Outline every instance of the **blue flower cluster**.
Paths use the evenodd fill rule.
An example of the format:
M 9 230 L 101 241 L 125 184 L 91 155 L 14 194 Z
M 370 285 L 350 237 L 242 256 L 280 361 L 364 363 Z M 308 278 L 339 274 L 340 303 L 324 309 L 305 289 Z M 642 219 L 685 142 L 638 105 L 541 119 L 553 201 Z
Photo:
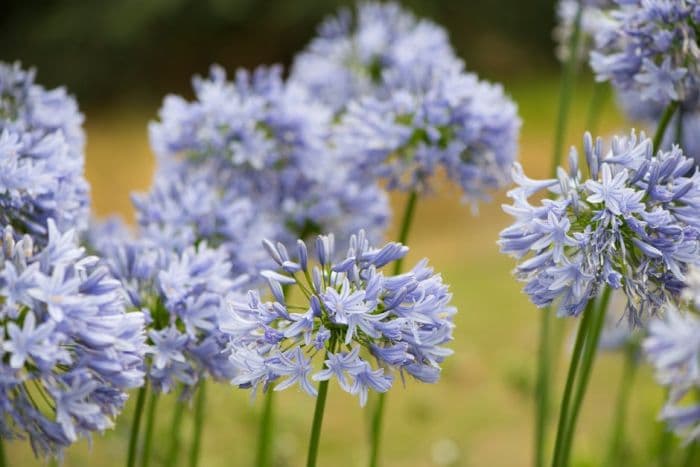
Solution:
M 107 222 L 91 231 L 95 246 L 104 256 L 106 264 L 125 289 L 129 307 L 134 310 L 141 310 L 146 317 L 146 325 L 149 348 L 148 355 L 147 375 L 154 389 L 159 392 L 169 392 L 179 384 L 183 386 L 185 398 L 189 396 L 202 378 L 210 376 L 217 380 L 230 380 L 234 375 L 235 368 L 222 353 L 228 341 L 218 328 L 226 308 L 224 300 L 247 280 L 243 275 L 236 281 L 231 279 L 231 267 L 224 250 L 208 248 L 205 242 L 189 247 L 178 253 L 155 244 L 147 238 L 132 239 L 121 224 Z
M 266 249 L 279 267 L 279 271 L 264 272 L 274 300 L 264 303 L 257 291 L 250 291 L 246 300 L 235 300 L 230 303 L 230 313 L 221 328 L 230 335 L 229 354 L 238 371 L 231 383 L 244 387 L 281 390 L 296 384 L 313 397 L 318 392 L 312 382 L 335 378 L 343 390 L 359 397 L 362 406 L 366 403 L 368 391 L 386 392 L 392 386 L 394 369 L 425 382 L 434 383 L 439 379 L 441 362 L 453 352 L 444 347 L 452 338 L 454 308 L 450 305 L 451 295 L 440 277 L 423 260 L 407 273 L 385 276 L 381 269 L 406 255 L 408 248 L 398 243 L 389 243 L 380 249 L 372 248 L 363 230 L 350 238 L 347 254 L 336 260 L 333 235 L 318 237 L 316 244 L 317 265 L 312 266 L 304 241 L 298 240 L 296 260 L 292 260 L 284 245 L 265 241 Z M 314 370 L 313 357 L 325 348 L 326 354 L 323 369 Z M 303 305 L 292 304 L 294 299 L 303 299 Z M 370 355 L 374 357 L 374 367 Z
M 313 95 L 317 96 L 336 113 L 342 111 L 351 101 L 364 96 L 383 96 L 392 92 L 386 81 L 401 82 L 406 85 L 413 83 L 424 83 L 433 79 L 436 70 L 451 66 L 457 59 L 444 29 L 428 20 L 419 20 L 396 3 L 363 2 L 357 5 L 355 14 L 349 9 L 344 9 L 336 16 L 326 19 L 319 28 L 318 35 L 295 59 L 290 76 L 291 81 L 299 83 L 308 88 Z
M 0 225 L 12 225 L 16 232 L 33 234 L 35 242 L 41 245 L 45 244 L 48 218 L 53 218 L 61 230 L 75 228 L 80 231 L 86 228 L 89 211 L 89 186 L 83 175 L 84 167 L 82 117 L 73 98 L 67 95 L 63 88 L 48 90 L 34 83 L 35 72 L 23 70 L 18 63 L 13 65 L 0 62 Z
M 597 48 L 590 54 L 590 63 L 599 81 L 611 81 L 615 87 L 623 91 L 634 91 L 641 99 L 657 102 L 665 105 L 675 100 L 697 108 L 700 94 L 700 52 L 697 33 L 700 22 L 700 3 L 696 0 L 617 0 L 617 8 L 611 9 L 609 13 L 614 25 L 600 31 L 596 38 Z
M 392 93 L 386 98 L 367 97 L 349 104 L 347 111 L 335 132 L 334 140 L 346 159 L 354 161 L 358 171 L 387 180 L 389 189 L 424 192 L 430 189 L 430 181 L 438 168 L 442 168 L 449 177 L 458 183 L 466 200 L 476 201 L 488 198 L 489 191 L 502 187 L 509 182 L 508 170 L 516 158 L 520 122 L 515 104 L 505 96 L 501 86 L 479 81 L 475 75 L 463 72 L 460 63 L 450 69 L 436 70 L 432 80 L 422 88 L 402 88 L 398 85 L 392 87 Z
M 360 227 L 366 227 L 373 238 L 381 234 L 388 218 L 388 201 L 380 186 L 354 175 L 348 162 L 341 159 L 330 143 L 332 112 L 325 106 L 315 101 L 305 88 L 282 80 L 280 67 L 259 68 L 253 74 L 240 70 L 233 81 L 227 81 L 225 73 L 220 67 L 213 67 L 209 79 L 195 78 L 196 101 L 189 102 L 178 96 L 168 96 L 160 113 L 160 121 L 151 125 L 152 146 L 158 157 L 158 168 L 153 188 L 149 194 L 135 199 L 140 225 L 143 231 L 160 242 L 173 243 L 180 249 L 200 240 L 225 248 L 236 273 L 257 274 L 265 257 L 258 239 L 265 236 L 292 246 L 295 239 L 332 231 L 344 239 Z
M 578 62 L 585 61 L 590 51 L 595 45 L 595 38 L 611 27 L 615 27 L 616 23 L 610 16 L 608 10 L 614 6 L 614 0 L 559 0 L 556 7 L 557 23 L 554 32 L 554 36 L 557 43 L 556 54 L 558 59 L 563 62 L 568 60 L 570 52 L 570 40 L 574 30 L 575 21 L 580 7 L 581 11 L 580 28 L 580 38 L 575 57 Z
M 84 250 L 76 245 L 74 231 L 60 233 L 53 221 L 48 220 L 45 247 L 40 247 L 26 234 L 18 241 L 12 227 L 5 227 L 0 242 L 0 355 L 0 435 L 4 438 L 28 438 L 37 455 L 60 455 L 61 450 L 80 437 L 112 427 L 112 418 L 120 412 L 127 398 L 125 390 L 143 385 L 144 376 L 143 359 L 146 351 L 143 314 L 138 312 L 126 313 L 121 286 L 98 261 L 97 257 L 85 256 Z
M 691 311 L 683 311 L 675 306 L 668 306 L 664 311 L 664 316 L 650 321 L 648 328 L 648 335 L 644 341 L 643 346 L 648 359 L 655 369 L 658 382 L 668 388 L 668 400 L 660 415 L 672 430 L 683 436 L 689 442 L 700 438 L 700 403 L 694 398 L 700 388 L 700 319 L 696 314 L 698 301 L 694 300 L 695 309 Z M 694 280 L 687 290 L 692 299 L 697 299 L 700 295 L 700 272 L 695 268 L 688 276 L 694 276 Z
M 604 153 L 602 140 L 593 141 L 588 133 L 583 140 L 588 177 L 584 178 L 579 169 L 577 152 L 572 149 L 568 172 L 560 167 L 557 179 L 533 180 L 526 177 L 518 164 L 514 169 L 514 179 L 518 186 L 508 193 L 514 204 L 504 206 L 504 210 L 515 218 L 515 223 L 501 232 L 499 243 L 503 252 L 513 255 L 520 260 L 515 272 L 518 278 L 526 282 L 525 291 L 538 307 L 548 306 L 556 301 L 559 314 L 576 316 L 582 312 L 587 302 L 606 285 L 623 291 L 627 297 L 626 311 L 632 323 L 638 324 L 643 316 L 652 314 L 662 306 L 678 297 L 683 287 L 688 266 L 700 263 L 700 175 L 693 167 L 694 161 L 686 157 L 678 147 L 653 154 L 651 141 L 642 135 L 639 139 L 633 131 L 629 137 L 614 138 L 610 150 Z M 533 206 L 530 197 L 544 189 L 554 195 Z

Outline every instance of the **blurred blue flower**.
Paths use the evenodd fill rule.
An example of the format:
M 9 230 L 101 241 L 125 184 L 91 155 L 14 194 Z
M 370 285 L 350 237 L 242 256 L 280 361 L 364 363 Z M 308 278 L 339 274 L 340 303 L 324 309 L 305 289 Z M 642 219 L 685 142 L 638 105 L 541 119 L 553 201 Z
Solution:
M 24 71 L 17 62 L 13 65 L 0 62 L 0 225 L 11 225 L 19 234 L 26 233 L 32 234 L 34 241 L 40 245 L 46 244 L 48 218 L 52 218 L 61 230 L 72 228 L 80 232 L 86 229 L 90 205 L 89 186 L 84 177 L 84 136 L 82 128 L 83 117 L 79 112 L 75 100 L 62 88 L 47 90 L 34 83 L 34 70 Z
M 379 249 L 372 248 L 364 230 L 350 237 L 347 255 L 336 257 L 334 236 L 321 236 L 316 243 L 316 265 L 310 265 L 306 245 L 300 240 L 297 246 L 297 259 L 293 261 L 284 245 L 265 242 L 266 248 L 279 267 L 279 272 L 268 271 L 264 274 L 275 300 L 263 303 L 257 291 L 249 291 L 246 300 L 231 300 L 222 329 L 229 337 L 229 356 L 238 371 L 231 383 L 243 387 L 281 390 L 296 384 L 313 397 L 317 391 L 312 382 L 335 378 L 344 390 L 359 397 L 361 405 L 366 404 L 368 389 L 384 393 L 392 386 L 394 369 L 426 382 L 437 382 L 442 361 L 453 352 L 443 346 L 452 340 L 453 319 L 456 309 L 450 306 L 451 295 L 440 277 L 422 261 L 407 273 L 387 277 L 380 269 L 405 256 L 409 249 L 397 243 L 390 243 Z M 324 346 L 328 352 L 324 368 L 314 372 L 312 359 Z M 303 305 L 295 305 L 284 296 L 283 287 L 289 287 L 289 296 L 303 299 Z M 374 356 L 374 368 L 368 355 Z

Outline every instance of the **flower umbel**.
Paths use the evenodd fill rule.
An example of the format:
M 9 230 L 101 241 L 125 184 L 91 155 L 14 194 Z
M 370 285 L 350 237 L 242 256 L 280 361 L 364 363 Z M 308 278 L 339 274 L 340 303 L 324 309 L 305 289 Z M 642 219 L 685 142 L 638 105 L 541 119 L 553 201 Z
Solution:
M 678 298 L 689 266 L 700 262 L 700 176 L 693 168 L 694 161 L 686 157 L 678 147 L 652 155 L 652 142 L 642 135 L 639 139 L 633 132 L 628 138 L 613 138 L 611 149 L 604 155 L 602 140 L 593 141 L 588 133 L 583 140 L 588 179 L 579 170 L 577 151 L 572 150 L 568 170 L 559 169 L 558 178 L 540 181 L 527 178 L 518 164 L 514 167 L 513 176 L 518 186 L 509 192 L 514 204 L 504 206 L 504 210 L 517 219 L 515 223 L 501 232 L 499 243 L 502 251 L 521 260 L 514 273 L 526 283 L 525 291 L 537 306 L 543 307 L 555 302 L 560 314 L 575 316 L 582 312 L 587 302 L 605 285 L 622 290 L 627 296 L 626 310 L 632 323 L 638 324 L 643 316 L 652 314 L 663 305 Z M 529 197 L 544 189 L 554 195 L 537 205 L 531 205 Z
M 125 390 L 143 385 L 145 352 L 144 317 L 140 312 L 126 313 L 121 286 L 98 261 L 97 257 L 85 256 L 83 249 L 76 246 L 74 232 L 60 233 L 53 222 L 49 219 L 47 245 L 37 249 L 28 234 L 17 242 L 12 227 L 5 227 L 0 250 L 0 316 L 2 323 L 0 350 L 2 357 L 0 389 L 0 433 L 3 438 L 28 438 L 36 454 L 60 456 L 62 449 L 82 437 L 111 427 L 113 417 L 120 412 L 127 398 Z
M 451 295 L 440 277 L 423 260 L 407 273 L 394 276 L 386 276 L 381 269 L 406 255 L 408 248 L 396 243 L 389 243 L 380 249 L 371 248 L 363 230 L 350 237 L 348 253 L 336 261 L 333 235 L 320 236 L 316 243 L 317 264 L 312 267 L 305 242 L 298 241 L 296 260 L 292 260 L 283 245 L 265 241 L 266 248 L 281 270 L 264 272 L 274 300 L 264 303 L 257 291 L 250 291 L 246 300 L 231 300 L 228 320 L 222 324 L 222 330 L 230 336 L 229 357 L 239 371 L 231 383 L 243 387 L 284 389 L 296 384 L 310 395 L 317 395 L 313 382 L 335 378 L 344 390 L 358 396 L 362 406 L 366 403 L 368 391 L 387 392 L 393 381 L 393 369 L 422 381 L 433 383 L 439 379 L 441 362 L 453 352 L 443 346 L 452 340 L 453 319 L 456 309 L 450 305 Z M 329 353 L 322 370 L 314 370 L 313 359 L 324 347 Z M 295 305 L 287 295 L 303 297 L 303 305 Z M 284 287 L 289 287 L 289 294 L 284 293 Z

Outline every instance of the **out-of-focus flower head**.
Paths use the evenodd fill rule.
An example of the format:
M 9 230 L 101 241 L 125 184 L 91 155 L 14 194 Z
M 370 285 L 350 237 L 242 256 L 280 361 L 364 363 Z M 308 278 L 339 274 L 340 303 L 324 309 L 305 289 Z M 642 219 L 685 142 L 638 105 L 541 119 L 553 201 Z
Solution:
M 453 318 L 456 311 L 450 304 L 451 296 L 441 278 L 423 260 L 405 274 L 387 275 L 381 270 L 404 256 L 409 249 L 399 243 L 389 243 L 380 249 L 372 248 L 363 230 L 350 238 L 347 255 L 336 257 L 334 236 L 320 236 L 316 243 L 316 264 L 312 264 L 305 242 L 298 241 L 296 258 L 291 258 L 284 245 L 265 241 L 266 248 L 280 270 L 263 272 L 274 300 L 265 303 L 257 291 L 250 291 L 246 300 L 231 300 L 228 318 L 221 327 L 230 337 L 230 358 L 238 371 L 231 383 L 245 388 L 282 390 L 296 384 L 314 397 L 318 391 L 312 382 L 335 378 L 343 390 L 359 397 L 362 406 L 366 403 L 368 391 L 386 392 L 392 386 L 394 369 L 424 382 L 434 383 L 438 380 L 443 360 L 453 352 L 443 346 L 452 340 Z M 323 369 L 314 369 L 313 357 L 325 349 L 326 355 Z
M 617 7 L 609 10 L 610 19 L 615 23 L 596 34 L 596 46 L 590 55 L 590 63 L 599 81 L 610 81 L 619 91 L 635 93 L 639 99 L 656 102 L 664 106 L 673 101 L 681 102 L 685 106 L 697 107 L 700 94 L 700 51 L 697 34 L 700 17 L 700 4 L 695 0 L 616 0 Z
M 85 256 L 83 249 L 76 245 L 74 231 L 60 233 L 51 219 L 47 223 L 48 234 L 45 247 L 38 247 L 26 233 L 19 241 L 11 226 L 5 227 L 0 244 L 0 317 L 2 322 L 0 380 L 0 435 L 4 438 L 28 438 L 36 454 L 60 457 L 62 449 L 79 439 L 112 427 L 112 418 L 120 412 L 127 398 L 125 391 L 143 384 L 145 346 L 144 315 L 139 312 L 126 313 L 122 289 L 106 268 L 99 265 L 97 257 Z
M 34 82 L 34 70 L 23 70 L 18 63 L 12 65 L 0 62 L 0 225 L 11 225 L 18 234 L 30 233 L 38 245 L 45 245 L 47 237 L 47 223 L 49 218 L 53 218 L 60 230 L 74 228 L 79 232 L 87 228 L 89 209 L 89 186 L 84 177 L 84 136 L 82 128 L 83 117 L 79 112 L 75 100 L 62 88 L 47 90 Z
M 438 169 L 443 169 L 447 176 L 459 184 L 465 200 L 473 202 L 488 199 L 490 192 L 509 183 L 508 170 L 517 157 L 520 122 L 515 104 L 505 95 L 501 86 L 485 82 L 458 67 L 449 71 L 437 72 L 427 84 L 413 87 L 394 86 L 391 94 L 386 98 L 366 97 L 350 104 L 334 134 L 335 147 L 362 173 L 387 180 L 389 189 L 422 192 L 429 191 L 433 177 Z
M 629 137 L 614 138 L 610 150 L 604 153 L 602 139 L 594 141 L 588 133 L 583 140 L 587 174 L 585 178 L 579 169 L 578 154 L 572 149 L 568 170 L 559 167 L 557 179 L 533 180 L 526 177 L 519 165 L 515 166 L 513 176 L 518 186 L 509 192 L 514 204 L 504 206 L 505 211 L 515 217 L 515 223 L 501 232 L 499 243 L 503 251 L 521 260 L 515 271 L 518 278 L 526 282 L 525 291 L 537 306 L 542 307 L 555 303 L 560 315 L 578 315 L 605 285 L 622 290 L 627 297 L 626 311 L 633 324 L 639 324 L 642 317 L 653 314 L 664 305 L 677 299 L 683 287 L 688 267 L 700 263 L 700 174 L 692 169 L 695 161 L 684 156 L 678 147 L 653 154 L 651 141 L 643 135 L 639 138 L 632 132 Z M 539 191 L 549 191 L 553 196 L 533 205 L 529 199 Z
M 228 380 L 233 377 L 235 368 L 222 353 L 228 341 L 219 329 L 221 316 L 225 308 L 224 299 L 238 289 L 247 279 L 244 275 L 231 280 L 231 268 L 224 250 L 210 248 L 203 242 L 176 252 L 155 243 L 147 237 L 133 238 L 123 225 L 111 221 L 95 225 L 91 235 L 93 245 L 104 257 L 107 265 L 126 290 L 129 306 L 135 310 L 143 310 L 147 318 L 147 336 L 150 347 L 147 375 L 156 391 L 168 393 L 179 384 L 183 385 L 185 398 L 189 396 L 202 378 L 210 376 L 217 380 Z
M 296 57 L 289 80 L 303 85 L 336 113 L 342 111 L 349 102 L 359 97 L 385 95 L 392 90 L 386 81 L 389 76 L 394 80 L 399 79 L 405 83 L 421 83 L 434 77 L 436 70 L 453 67 L 458 62 L 444 29 L 430 21 L 416 18 L 396 3 L 363 2 L 358 5 L 354 13 L 349 9 L 342 9 L 338 15 L 326 19 L 320 26 L 317 37 Z
M 135 200 L 141 229 L 149 236 L 184 245 L 200 240 L 224 247 L 236 272 L 255 274 L 259 271 L 263 251 L 258 241 L 261 235 L 292 245 L 294 240 L 332 229 L 345 239 L 360 226 L 365 226 L 374 238 L 380 236 L 388 218 L 388 204 L 385 196 L 376 183 L 358 177 L 347 162 L 340 159 L 328 142 L 332 117 L 330 110 L 313 99 L 304 87 L 282 81 L 280 67 L 259 68 L 252 74 L 241 70 L 237 73 L 234 81 L 227 81 L 225 73 L 220 67 L 213 67 L 209 79 L 194 78 L 196 100 L 189 102 L 178 96 L 168 96 L 160 113 L 160 121 L 151 125 L 151 142 L 158 159 L 156 181 L 150 193 Z
M 700 405 L 695 398 L 700 386 L 700 319 L 697 314 L 700 291 L 700 270 L 692 268 L 688 275 L 688 287 L 683 293 L 690 301 L 690 309 L 686 310 L 675 306 L 668 306 L 664 311 L 664 315 L 651 321 L 648 327 L 648 335 L 644 341 L 643 346 L 648 359 L 654 368 L 658 382 L 668 388 L 668 400 L 660 415 L 670 428 L 690 442 L 700 437 Z
M 557 44 L 556 55 L 559 60 L 566 63 L 570 53 L 570 43 L 579 9 L 581 7 L 580 32 L 580 38 L 576 52 L 576 59 L 579 63 L 587 59 L 589 51 L 594 47 L 595 37 L 616 24 L 610 16 L 608 10 L 614 6 L 614 0 L 560 0 L 557 4 L 556 10 L 557 24 L 554 30 L 554 37 Z

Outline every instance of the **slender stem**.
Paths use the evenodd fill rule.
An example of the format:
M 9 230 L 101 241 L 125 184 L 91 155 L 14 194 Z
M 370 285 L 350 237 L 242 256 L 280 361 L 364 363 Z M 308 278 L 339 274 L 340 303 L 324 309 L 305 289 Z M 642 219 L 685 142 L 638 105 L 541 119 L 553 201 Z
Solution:
M 0 437 L 0 467 L 4 467 L 7 465 L 6 460 L 6 458 L 4 446 L 4 441 L 5 440 Z
M 534 465 L 537 467 L 542 467 L 545 462 L 544 446 L 550 405 L 550 347 L 551 339 L 550 334 L 552 315 L 551 307 L 541 310 L 538 357 L 535 402 L 536 413 L 535 438 L 535 452 Z
M 405 245 L 407 242 L 414 216 L 418 197 L 417 192 L 414 191 L 410 193 L 405 206 L 399 233 L 398 242 Z M 401 273 L 403 268 L 403 257 L 394 263 L 394 270 L 393 272 L 395 275 Z
M 309 444 L 307 459 L 307 467 L 315 467 L 317 461 L 320 436 L 324 413 L 329 381 L 325 380 L 320 382 L 315 408 Z M 328 355 L 334 351 L 336 342 L 336 335 L 332 332 L 329 342 L 324 361 L 324 368 L 326 368 L 325 362 L 328 358 Z
M 550 344 L 553 313 L 550 307 L 542 311 L 538 340 L 538 358 L 536 372 L 536 377 L 534 447 L 534 467 L 542 467 L 545 463 L 544 448 L 546 441 L 546 435 L 549 416 L 551 385 L 551 353 Z M 576 72 L 577 54 L 581 36 L 581 22 L 583 7 L 580 1 L 574 21 L 572 34 L 569 39 L 569 51 L 568 58 L 563 70 L 560 85 L 559 104 L 555 126 L 555 133 L 551 168 L 550 173 L 552 177 L 556 177 L 557 169 L 561 163 L 564 140 L 566 132 Z
M 577 55 L 581 34 L 581 22 L 583 7 L 580 0 L 574 21 L 572 34 L 569 40 L 569 55 L 563 71 L 560 86 L 559 105 L 556 123 L 551 173 L 552 177 L 556 176 L 557 169 L 561 162 L 563 149 L 564 140 L 567 128 L 569 113 L 573 92 L 576 71 Z
M 617 397 L 615 413 L 613 423 L 614 423 L 610 439 L 610 444 L 604 465 L 612 467 L 622 464 L 621 453 L 623 446 L 627 413 L 631 397 L 631 392 L 637 367 L 637 361 L 636 348 L 630 345 L 626 349 L 624 357 L 624 367 Z
M 381 438 L 381 432 L 386 401 L 386 393 L 380 393 L 377 397 L 377 401 L 372 416 L 370 426 L 370 456 L 369 463 L 370 467 L 377 467 L 379 460 L 379 449 Z M 398 242 L 405 245 L 407 242 L 415 213 L 418 196 L 416 191 L 412 191 L 409 195 L 405 206 L 399 231 Z M 403 269 L 403 258 L 401 258 L 394 263 L 393 275 L 397 275 L 401 273 Z
M 190 453 L 189 464 L 190 467 L 197 467 L 199 460 L 199 455 L 201 443 L 201 438 L 203 427 L 206 397 L 206 381 L 202 379 L 197 390 L 198 391 L 195 403 L 194 414 L 194 420 L 192 444 Z
M 141 466 L 145 467 L 149 466 L 152 437 L 155 424 L 155 418 L 156 409 L 159 397 L 158 393 L 152 390 L 151 391 L 151 396 L 148 408 L 144 437 L 143 447 L 141 457 Z
M 266 467 L 270 465 L 271 457 L 270 443 L 272 436 L 272 420 L 274 396 L 274 392 L 271 388 L 266 391 L 262 416 L 259 429 L 258 444 L 258 448 L 255 465 L 259 467 Z
M 698 457 L 698 440 L 694 440 L 686 449 L 686 455 L 685 460 L 682 467 L 692 467 L 697 466 L 700 461 Z
M 605 316 L 611 294 L 611 288 L 606 286 L 598 303 L 586 342 L 583 355 L 581 360 L 580 375 L 569 417 L 565 434 L 565 438 L 560 465 L 564 467 L 569 465 L 572 444 L 578 418 L 588 385 L 593 365 L 598 349 L 598 345 L 605 319 Z
M 594 83 L 593 91 L 589 105 L 587 118 L 586 119 L 586 128 L 590 133 L 594 135 L 597 133 L 597 129 L 603 109 L 609 94 L 609 86 L 605 83 Z
M 174 409 L 172 423 L 171 425 L 170 444 L 165 464 L 168 467 L 176 466 L 176 461 L 179 450 L 180 440 L 180 429 L 182 422 L 185 405 L 185 403 L 178 400 L 176 400 Z
M 564 440 L 566 427 L 568 420 L 569 407 L 575 380 L 583 349 L 592 319 L 592 315 L 594 311 L 594 300 L 590 300 L 588 303 L 581 319 L 569 367 L 560 409 L 552 466 L 558 467 Z
M 136 463 L 136 455 L 138 443 L 140 426 L 147 389 L 147 380 L 142 387 L 138 390 L 136 405 L 133 417 L 132 425 L 129 443 L 128 452 L 127 467 L 135 467 Z
M 679 102 L 673 100 L 667 107 L 661 117 L 658 124 L 653 140 L 653 150 L 656 151 L 659 149 L 669 123 L 673 115 L 679 107 Z
M 672 432 L 670 431 L 665 423 L 661 422 L 659 425 L 660 429 L 658 449 L 658 465 L 661 467 L 667 467 L 671 458 L 672 445 L 674 440 Z M 668 399 L 670 391 L 666 390 L 664 396 L 664 401 Z

